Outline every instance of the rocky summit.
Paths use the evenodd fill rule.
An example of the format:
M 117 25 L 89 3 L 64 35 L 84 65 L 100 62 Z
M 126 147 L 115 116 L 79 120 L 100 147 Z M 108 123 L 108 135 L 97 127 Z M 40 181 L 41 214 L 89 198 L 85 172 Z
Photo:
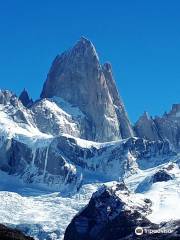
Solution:
M 142 115 L 136 123 L 134 128 L 137 135 L 137 136 L 156 141 L 157 140 L 161 140 L 165 139 L 169 141 L 171 144 L 177 148 L 179 148 L 180 144 L 180 104 L 173 104 L 171 111 L 168 113 L 166 113 L 161 117 L 156 116 L 155 118 L 149 117 L 148 113 L 145 112 L 143 116 Z
M 29 107 L 33 104 L 33 100 L 30 98 L 28 93 L 26 89 L 24 89 L 21 93 L 19 97 L 19 99 L 25 107 Z
M 101 64 L 94 46 L 88 39 L 82 37 L 71 49 L 57 56 L 53 62 L 44 85 L 40 98 L 33 101 L 25 88 L 19 96 L 8 90 L 0 90 L 0 223 L 11 228 L 20 230 L 26 235 L 38 240 L 100 240 L 167 239 L 180 239 L 179 233 L 180 207 L 177 203 L 180 199 L 179 189 L 180 183 L 180 104 L 173 104 L 172 109 L 162 116 L 152 118 L 146 111 L 132 127 L 122 100 L 118 92 L 110 63 Z M 27 239 L 17 231 L 1 226 L 0 229 L 3 239 Z M 143 228 L 144 232 L 141 237 L 135 231 L 138 226 Z
M 86 139 L 103 142 L 110 141 L 133 136 L 133 131 L 122 101 L 119 96 L 113 76 L 110 64 L 105 64 L 101 67 L 96 50 L 92 43 L 84 37 L 82 37 L 73 48 L 56 57 L 52 65 L 42 91 L 41 98 L 45 98 L 60 97 L 73 105 L 78 107 L 85 114 L 87 126 L 84 130 L 84 136 Z

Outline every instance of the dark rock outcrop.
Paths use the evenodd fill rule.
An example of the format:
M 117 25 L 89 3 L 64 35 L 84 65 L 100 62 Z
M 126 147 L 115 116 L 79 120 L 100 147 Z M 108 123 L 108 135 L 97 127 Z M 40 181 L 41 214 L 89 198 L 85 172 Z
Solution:
M 16 229 L 12 229 L 1 224 L 0 225 L 0 239 L 3 240 L 33 240 L 33 238 L 31 237 L 26 236 L 20 231 Z
M 140 182 L 135 191 L 137 193 L 142 193 L 147 192 L 151 188 L 154 183 L 161 182 L 166 182 L 172 180 L 173 180 L 173 175 L 168 172 L 169 171 L 165 169 L 161 169 L 159 170 L 151 175 L 152 176 L 147 176 L 144 180 Z
M 168 237 L 165 239 L 178 239 L 179 235 L 177 237 L 173 238 L 179 227 L 178 223 L 174 224 L 172 228 L 173 230 L 171 234 L 161 234 L 157 231 L 167 229 L 168 231 L 168 226 L 157 225 L 150 222 L 146 217 L 150 212 L 151 202 L 147 199 L 142 200 L 137 207 L 135 203 L 132 207 L 133 198 L 123 183 L 111 188 L 103 187 L 93 195 L 88 205 L 78 214 L 74 218 L 67 228 L 65 234 L 64 240 L 121 240 L 130 239 L 128 240 L 137 239 L 163 239 L 163 237 Z M 140 226 L 145 232 L 140 236 L 135 234 L 135 229 Z M 145 231 L 154 230 L 154 233 L 149 234 Z
M 30 98 L 28 93 L 26 89 L 24 89 L 21 93 L 19 97 L 19 99 L 25 107 L 29 107 L 32 106 L 33 102 L 32 98 Z
M 167 181 L 171 180 L 174 178 L 165 170 L 160 170 L 154 174 L 153 177 L 153 183 Z

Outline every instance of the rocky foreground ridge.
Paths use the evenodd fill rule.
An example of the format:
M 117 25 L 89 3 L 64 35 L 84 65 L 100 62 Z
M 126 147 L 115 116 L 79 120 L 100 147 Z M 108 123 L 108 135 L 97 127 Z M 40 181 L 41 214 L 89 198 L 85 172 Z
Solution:
M 171 239 L 176 240 L 180 239 L 180 222 L 178 221 L 171 222 L 159 224 L 155 224 L 148 220 L 146 216 L 151 212 L 152 203 L 150 199 L 144 198 L 144 199 L 131 194 L 123 183 L 121 183 L 109 188 L 104 186 L 95 193 L 93 195 L 88 205 L 78 214 L 74 217 L 72 221 L 67 228 L 65 234 L 64 240 L 123 240 L 127 239 L 132 240 L 144 239 L 153 240 Z M 138 235 L 134 232 L 137 227 L 143 229 L 142 234 Z
M 1 224 L 0 225 L 0 239 L 3 240 L 33 240 L 33 238 L 31 237 L 26 236 L 18 230 L 9 228 Z

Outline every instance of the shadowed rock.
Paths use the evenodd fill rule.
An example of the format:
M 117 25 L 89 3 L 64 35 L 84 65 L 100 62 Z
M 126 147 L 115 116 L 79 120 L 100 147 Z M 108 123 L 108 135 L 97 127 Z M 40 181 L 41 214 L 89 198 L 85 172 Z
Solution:
M 33 240 L 33 238 L 31 237 L 26 236 L 20 231 L 16 229 L 12 229 L 5 226 L 1 224 L 0 225 L 0 239 L 3 240 Z
M 132 207 L 133 197 L 126 188 L 127 187 L 122 188 L 122 183 L 120 187 L 116 186 L 111 188 L 103 187 L 93 195 L 89 203 L 80 213 L 75 216 L 67 228 L 65 234 L 64 240 L 123 240 L 127 239 L 132 240 L 142 240 L 149 239 L 147 240 L 179 239 L 180 235 L 179 230 L 180 226 L 179 222 L 165 223 L 161 225 L 153 224 L 145 217 L 151 212 L 150 208 L 152 203 L 149 199 L 140 200 L 138 206 L 134 203 Z M 138 236 L 135 232 L 136 227 L 141 227 L 142 235 Z M 172 229 L 171 233 L 159 233 L 158 231 L 170 230 L 168 229 Z M 151 229 L 151 233 L 146 232 Z
M 31 99 L 30 98 L 28 93 L 25 88 L 21 93 L 19 97 L 19 99 L 25 107 L 29 107 L 33 104 L 33 100 Z
M 153 177 L 153 183 L 159 182 L 168 181 L 173 179 L 171 175 L 170 174 L 169 175 L 167 171 L 163 170 L 160 170 L 154 174 Z

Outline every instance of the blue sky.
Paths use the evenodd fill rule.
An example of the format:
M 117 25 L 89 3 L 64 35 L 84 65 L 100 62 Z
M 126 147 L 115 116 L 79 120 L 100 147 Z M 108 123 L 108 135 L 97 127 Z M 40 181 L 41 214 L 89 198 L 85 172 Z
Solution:
M 26 86 L 31 96 L 35 99 L 39 97 L 44 82 L 52 61 L 57 54 L 72 46 L 82 35 L 90 39 L 95 45 L 102 63 L 108 61 L 112 63 L 114 74 L 118 88 L 126 106 L 130 119 L 134 122 L 146 109 L 152 116 L 162 114 L 165 110 L 169 110 L 172 104 L 180 102 L 180 0 L 153 0 L 149 1 L 141 0 L 110 0 L 112 1 L 94 0 L 89 1 L 81 0 L 33 0 L 29 1 L 21 0 L 2 0 L 0 4 L 0 88 L 13 90 L 17 95 Z

